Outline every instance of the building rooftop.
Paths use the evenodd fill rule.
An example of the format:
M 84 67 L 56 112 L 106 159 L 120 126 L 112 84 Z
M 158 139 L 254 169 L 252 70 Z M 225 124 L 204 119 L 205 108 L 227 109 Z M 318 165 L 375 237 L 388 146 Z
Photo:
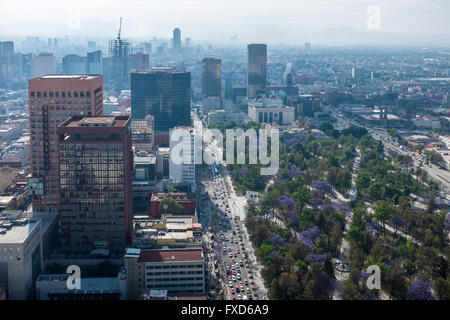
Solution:
M 184 250 L 178 250 L 154 250 L 142 251 L 139 258 L 139 262 L 190 262 L 188 261 L 197 262 L 204 262 L 204 258 L 203 256 L 202 249 Z
M 195 194 L 189 193 L 153 193 L 151 197 L 151 201 L 161 201 L 165 198 L 170 198 L 176 201 L 193 201 L 197 200 Z
M 0 244 L 14 244 L 23 243 L 27 238 L 33 231 L 40 222 L 40 220 L 34 220 L 20 219 L 22 220 L 8 221 L 5 220 L 0 222 Z
M 71 74 L 47 74 L 49 75 L 40 76 L 33 79 L 37 79 L 60 80 L 88 80 L 96 78 L 100 76 L 101 75 L 75 74 L 77 75 Z
M 80 127 L 115 127 L 113 128 L 125 127 L 127 123 L 130 119 L 130 116 L 93 116 L 89 117 L 79 116 L 72 116 L 59 125 L 58 128 L 71 127 L 69 128 Z
M 81 288 L 80 290 L 89 292 L 101 290 L 106 291 L 119 291 L 119 285 L 116 277 L 112 278 L 112 277 L 101 277 L 97 278 L 81 278 Z M 38 276 L 36 283 L 43 282 L 54 282 L 52 283 L 61 282 L 66 282 L 70 274 L 42 274 Z M 68 288 L 55 288 L 50 290 L 50 292 L 55 292 L 68 291 Z

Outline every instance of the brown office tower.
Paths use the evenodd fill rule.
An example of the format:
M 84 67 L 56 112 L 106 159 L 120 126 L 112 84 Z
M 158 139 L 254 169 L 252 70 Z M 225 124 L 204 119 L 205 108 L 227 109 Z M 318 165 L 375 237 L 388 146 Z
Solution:
M 29 104 L 31 147 L 31 166 L 32 176 L 29 180 L 29 193 L 32 197 L 33 212 L 59 212 L 59 180 L 58 147 L 56 130 L 58 125 L 73 115 L 90 115 L 94 116 L 103 115 L 103 84 L 102 75 L 57 75 L 45 75 L 28 80 L 29 90 Z
M 266 76 L 267 54 L 267 45 L 263 44 L 249 44 L 248 47 L 248 97 L 254 97 L 258 95 L 265 95 L 266 91 Z
M 132 176 L 133 163 L 131 121 L 131 116 L 108 116 L 92 117 L 74 116 L 63 122 L 57 129 L 58 135 L 60 162 L 60 213 L 60 228 L 61 248 L 67 252 L 94 253 L 105 256 L 110 252 L 123 252 L 130 236 L 132 224 Z

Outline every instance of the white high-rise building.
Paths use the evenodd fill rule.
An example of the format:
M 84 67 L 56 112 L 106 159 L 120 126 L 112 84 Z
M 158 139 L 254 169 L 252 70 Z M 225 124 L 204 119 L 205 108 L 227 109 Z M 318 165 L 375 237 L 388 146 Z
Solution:
M 194 145 L 195 147 L 194 138 L 194 129 L 190 127 L 175 127 L 170 130 L 169 139 L 170 154 L 169 169 L 169 178 L 172 183 L 192 186 L 191 187 L 191 191 L 195 191 L 195 168 Z

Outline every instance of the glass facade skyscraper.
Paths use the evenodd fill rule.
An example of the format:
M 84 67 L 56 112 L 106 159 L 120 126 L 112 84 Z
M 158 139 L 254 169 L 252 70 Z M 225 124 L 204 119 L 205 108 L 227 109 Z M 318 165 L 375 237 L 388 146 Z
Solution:
M 266 75 L 267 53 L 267 44 L 249 44 L 248 47 L 248 97 L 254 97 L 260 94 L 264 95 L 266 92 Z
M 166 68 L 155 68 L 148 72 L 139 72 L 131 74 L 131 113 L 133 120 L 145 119 L 148 114 L 154 116 L 154 131 L 168 133 L 170 128 L 178 126 L 191 126 L 190 110 L 191 94 L 191 76 L 190 72 L 182 72 Z
M 221 97 L 221 86 L 222 66 L 222 62 L 220 59 L 210 58 L 204 58 L 202 61 L 202 92 L 203 96 L 214 96 Z

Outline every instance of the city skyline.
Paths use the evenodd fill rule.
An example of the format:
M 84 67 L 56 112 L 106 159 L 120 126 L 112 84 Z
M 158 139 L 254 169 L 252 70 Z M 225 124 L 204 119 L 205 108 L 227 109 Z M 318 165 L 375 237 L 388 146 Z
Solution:
M 39 10 L 35 10 L 32 2 L 24 7 L 23 3 L 0 5 L 0 24 L 6 27 L 0 29 L 0 36 L 20 37 L 28 35 L 109 38 L 117 33 L 120 16 L 124 19 L 122 30 L 124 36 L 131 36 L 137 39 L 148 39 L 154 36 L 170 39 L 174 28 L 180 28 L 184 37 L 191 37 L 200 41 L 253 42 L 300 44 L 306 41 L 324 44 L 348 43 L 387 44 L 391 42 L 409 43 L 414 41 L 428 43 L 448 40 L 450 36 L 450 28 L 446 22 L 450 12 L 450 3 L 441 0 L 425 1 L 421 0 L 407 1 L 400 0 L 394 2 L 385 0 L 371 1 L 309 1 L 300 2 L 290 0 L 278 1 L 274 3 L 267 0 L 238 2 L 233 0 L 225 3 L 217 1 L 175 1 L 177 0 L 144 2 L 140 0 L 129 1 L 126 5 L 117 1 L 80 1 L 76 3 L 72 1 L 64 1 L 57 4 L 44 0 L 39 3 Z M 380 26 L 372 29 L 367 22 L 373 15 L 370 6 L 379 8 Z M 46 12 L 46 15 L 38 15 L 37 12 Z M 190 15 L 183 14 L 189 9 Z M 247 28 L 240 27 L 245 23 Z

